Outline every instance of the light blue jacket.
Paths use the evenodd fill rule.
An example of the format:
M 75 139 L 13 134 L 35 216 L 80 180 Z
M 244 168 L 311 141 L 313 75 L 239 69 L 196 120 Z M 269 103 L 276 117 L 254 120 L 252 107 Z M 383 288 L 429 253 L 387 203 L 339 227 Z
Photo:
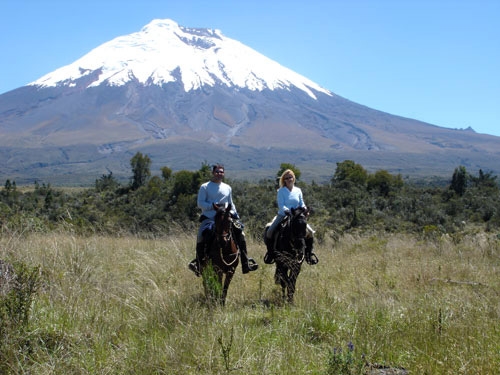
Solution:
M 202 215 L 203 215 L 210 219 L 214 219 L 216 212 L 213 207 L 212 203 L 228 205 L 229 203 L 232 206 L 231 211 L 236 214 L 237 214 L 236 208 L 233 201 L 232 196 L 232 188 L 227 184 L 223 182 L 219 184 L 212 181 L 210 181 L 201 185 L 198 194 L 197 203 L 198 207 L 202 210 Z
M 279 216 L 285 216 L 285 212 L 291 210 L 292 208 L 305 207 L 305 203 L 304 203 L 301 189 L 293 185 L 291 192 L 286 186 L 279 188 L 277 193 L 278 213 Z

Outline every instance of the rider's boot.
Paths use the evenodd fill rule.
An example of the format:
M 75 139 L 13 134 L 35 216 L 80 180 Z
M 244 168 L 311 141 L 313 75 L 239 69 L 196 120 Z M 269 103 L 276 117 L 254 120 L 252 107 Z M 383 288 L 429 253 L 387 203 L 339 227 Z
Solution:
M 264 257 L 264 261 L 266 264 L 270 264 L 274 263 L 274 238 L 269 238 L 265 232 L 264 239 L 267 249 L 267 251 Z
M 254 259 L 248 257 L 247 251 L 246 242 L 244 238 L 242 238 L 239 242 L 239 246 L 240 254 L 242 265 L 242 270 L 243 274 L 245 274 L 251 271 L 254 271 L 258 269 L 258 265 Z
M 201 261 L 205 255 L 205 244 L 206 243 L 202 242 L 196 244 L 196 258 L 189 263 L 188 268 L 195 273 L 196 276 L 199 277 L 201 276 Z

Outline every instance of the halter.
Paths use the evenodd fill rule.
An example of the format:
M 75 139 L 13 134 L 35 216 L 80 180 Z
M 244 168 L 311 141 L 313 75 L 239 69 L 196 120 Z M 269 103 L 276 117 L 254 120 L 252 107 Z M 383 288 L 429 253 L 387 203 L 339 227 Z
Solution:
M 216 219 L 215 231 L 216 239 L 218 246 L 221 260 L 224 265 L 229 267 L 239 260 L 239 249 L 236 245 L 232 231 L 232 226 L 234 225 L 232 217 L 230 217 L 230 212 L 231 206 L 228 206 L 224 211 L 224 213 L 220 213 L 222 209 L 219 209 L 217 215 L 224 215 Z M 234 260 L 227 262 L 224 257 L 223 250 L 229 243 L 229 245 L 233 251 L 233 245 L 237 250 L 227 255 L 234 256 Z M 222 227 L 218 229 L 218 225 Z

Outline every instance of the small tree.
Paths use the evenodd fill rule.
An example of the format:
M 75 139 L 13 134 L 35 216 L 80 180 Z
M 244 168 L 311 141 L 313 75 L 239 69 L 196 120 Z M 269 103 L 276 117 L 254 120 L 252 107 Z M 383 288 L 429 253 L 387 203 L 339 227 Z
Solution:
M 172 175 L 172 169 L 166 166 L 165 166 L 161 168 L 161 172 L 162 176 L 165 181 L 169 180 Z
M 174 183 L 172 194 L 177 197 L 180 195 L 186 195 L 195 194 L 198 189 L 198 185 L 196 179 L 196 173 L 186 170 L 182 170 L 175 173 L 173 177 Z
M 114 177 L 111 171 L 108 175 L 102 175 L 101 178 L 97 179 L 95 182 L 95 187 L 97 191 L 114 190 L 118 188 L 120 184 L 119 183 Z
M 451 183 L 450 187 L 454 192 L 460 196 L 461 196 L 465 193 L 467 185 L 468 178 L 468 174 L 465 167 L 464 166 L 460 166 L 455 169 L 455 170 L 453 174 Z
M 490 188 L 495 190 L 498 191 L 498 186 L 496 181 L 497 177 L 490 172 L 485 173 L 481 168 L 479 171 L 479 177 L 469 176 L 470 181 L 473 185 L 479 188 L 485 188 L 490 189 Z
M 360 165 L 351 160 L 345 160 L 345 161 L 337 163 L 337 167 L 333 177 L 332 178 L 332 183 L 334 184 L 339 183 L 345 181 L 349 181 L 354 183 L 358 185 L 365 185 L 367 181 L 368 177 L 368 172 Z
M 204 162 L 203 162 L 199 170 L 195 173 L 194 178 L 194 184 L 196 188 L 196 190 L 205 182 L 211 179 L 212 175 L 212 168 L 206 161 Z
M 367 182 L 367 189 L 370 191 L 377 191 L 379 196 L 387 197 L 392 190 L 398 189 L 403 186 L 403 182 L 402 178 L 400 174 L 395 176 L 391 175 L 388 171 L 384 170 L 379 170 L 373 174 L 369 175 Z
M 151 174 L 150 169 L 151 164 L 151 160 L 148 156 L 141 153 L 137 152 L 132 158 L 130 162 L 131 164 L 133 175 L 132 185 L 132 189 L 135 190 L 142 186 L 144 186 Z
M 300 180 L 301 173 L 300 169 L 293 164 L 287 163 L 281 163 L 280 165 L 280 169 L 277 173 L 276 177 L 279 179 L 285 170 L 289 169 L 293 171 L 295 175 L 295 177 L 297 181 Z

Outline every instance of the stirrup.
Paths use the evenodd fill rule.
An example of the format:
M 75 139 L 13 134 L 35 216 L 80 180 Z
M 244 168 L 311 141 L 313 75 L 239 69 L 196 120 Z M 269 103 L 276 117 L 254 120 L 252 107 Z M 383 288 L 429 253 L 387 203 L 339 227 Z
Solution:
M 306 256 L 306 262 L 310 265 L 316 265 L 319 261 L 319 260 L 314 252 L 313 252 L 308 256 Z
M 256 271 L 258 268 L 259 267 L 255 260 L 252 258 L 248 258 L 248 260 L 246 264 L 242 264 L 242 270 L 243 274 L 245 274 L 251 271 Z

